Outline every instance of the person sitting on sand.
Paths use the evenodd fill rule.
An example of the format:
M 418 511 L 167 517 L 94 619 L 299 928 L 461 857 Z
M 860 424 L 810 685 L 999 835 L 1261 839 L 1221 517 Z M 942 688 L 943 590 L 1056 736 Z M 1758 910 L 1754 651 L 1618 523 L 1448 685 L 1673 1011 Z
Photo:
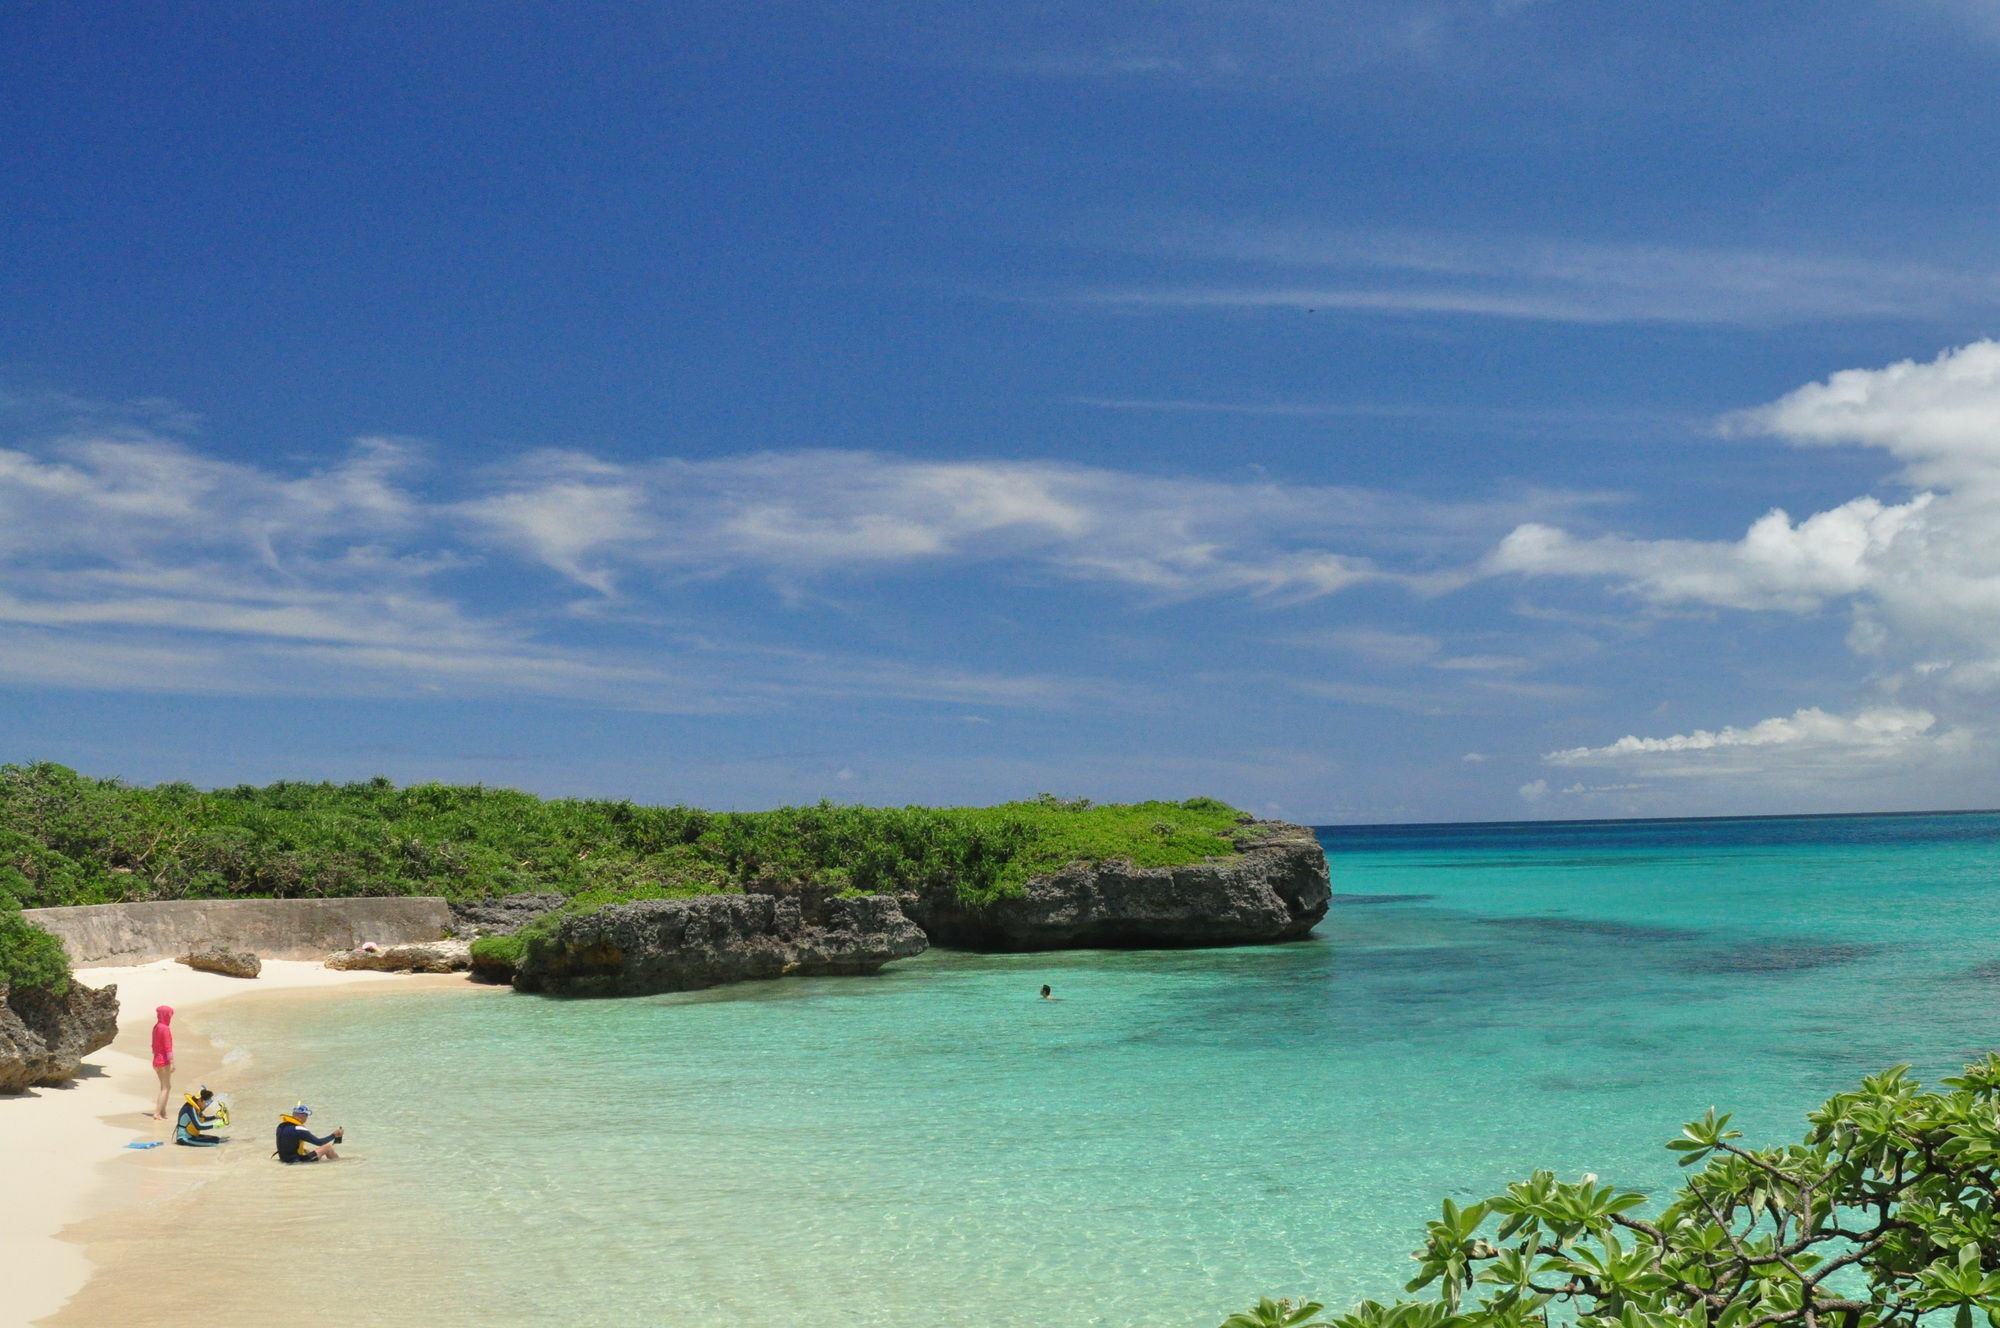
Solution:
M 169 1005 L 161 1005 L 156 1008 L 157 1021 L 152 1031 L 152 1061 L 159 1083 L 159 1091 L 152 1119 L 162 1121 L 166 1120 L 171 1087 L 173 1064 L 173 1039 L 170 1023 L 175 1010 Z
M 208 1132 L 210 1128 L 218 1124 L 227 1124 L 227 1111 L 218 1107 L 211 1113 L 211 1105 L 214 1101 L 214 1093 L 203 1085 L 197 1095 L 187 1095 L 177 1117 L 174 1141 L 177 1145 L 194 1146 L 214 1146 L 226 1141 L 225 1137 Z
M 282 1116 L 276 1132 L 276 1155 L 286 1164 L 317 1162 L 321 1160 L 338 1160 L 338 1154 L 331 1145 L 344 1139 L 344 1131 L 338 1127 L 328 1136 L 313 1136 L 304 1127 L 305 1120 L 311 1115 L 311 1108 L 300 1103 L 288 1114 Z

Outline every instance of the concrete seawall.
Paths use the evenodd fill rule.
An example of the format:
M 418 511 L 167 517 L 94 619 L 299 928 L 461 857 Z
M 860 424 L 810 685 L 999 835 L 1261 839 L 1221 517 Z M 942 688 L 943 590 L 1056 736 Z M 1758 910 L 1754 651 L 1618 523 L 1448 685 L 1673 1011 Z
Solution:
M 440 897 L 373 897 L 336 899 L 179 900 L 24 910 L 24 917 L 60 938 L 74 967 L 142 964 L 176 957 L 202 945 L 219 944 L 270 959 L 314 960 L 369 940 L 385 945 L 440 939 L 454 924 L 447 902 Z

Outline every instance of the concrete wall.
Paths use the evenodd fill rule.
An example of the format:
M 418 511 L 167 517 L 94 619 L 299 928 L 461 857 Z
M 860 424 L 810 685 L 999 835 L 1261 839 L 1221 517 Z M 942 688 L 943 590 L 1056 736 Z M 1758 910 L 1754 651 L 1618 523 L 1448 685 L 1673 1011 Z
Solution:
M 219 944 L 270 959 L 319 959 L 371 939 L 384 945 L 438 939 L 454 924 L 447 903 L 438 897 L 269 900 L 181 900 L 24 910 L 24 917 L 60 938 L 74 967 L 141 964 L 176 957 L 202 945 Z

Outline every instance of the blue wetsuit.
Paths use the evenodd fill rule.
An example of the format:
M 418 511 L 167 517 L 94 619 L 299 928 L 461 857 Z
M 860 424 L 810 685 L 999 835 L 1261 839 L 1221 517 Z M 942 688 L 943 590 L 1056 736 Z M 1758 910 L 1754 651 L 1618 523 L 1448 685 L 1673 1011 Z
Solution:
M 219 1116 L 204 1116 L 193 1101 L 184 1101 L 177 1117 L 174 1140 L 176 1144 L 188 1146 L 214 1146 L 224 1142 L 223 1137 L 204 1132 L 219 1122 Z
M 288 1119 L 278 1124 L 276 1136 L 276 1150 L 280 1160 L 288 1164 L 318 1161 L 317 1155 L 304 1151 L 307 1145 L 322 1146 L 333 1142 L 333 1136 L 315 1136 L 306 1131 L 303 1126 Z

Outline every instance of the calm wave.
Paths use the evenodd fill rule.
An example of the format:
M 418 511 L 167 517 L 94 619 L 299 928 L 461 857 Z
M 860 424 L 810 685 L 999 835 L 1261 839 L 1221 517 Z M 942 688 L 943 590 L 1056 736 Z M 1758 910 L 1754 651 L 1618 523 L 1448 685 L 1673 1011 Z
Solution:
M 450 1283 L 401 1304 L 427 1322 L 1081 1325 L 1209 1325 L 1263 1293 L 1313 1292 L 1335 1302 L 1394 1293 L 1421 1225 L 1443 1195 L 1476 1196 L 1543 1164 L 1657 1190 L 1675 1180 L 1663 1140 L 1711 1103 L 1734 1111 L 1753 1135 L 1795 1132 L 1804 1109 L 1862 1073 L 1905 1060 L 1932 1076 L 2000 1041 L 2000 814 L 1339 829 L 1323 832 L 1340 898 L 1314 941 L 1267 950 L 978 957 L 934 953 L 873 979 L 796 980 L 665 998 L 592 1003 L 411 994 L 332 1006 L 225 1010 L 214 1033 L 255 1049 L 259 1076 L 349 1125 L 361 1164 L 272 1200 L 261 1168 L 234 1168 L 212 1187 L 217 1204 L 258 1193 L 257 1222 L 275 1237 L 343 1251 L 330 1265 L 302 1260 L 260 1294 L 316 1306 L 442 1264 Z

